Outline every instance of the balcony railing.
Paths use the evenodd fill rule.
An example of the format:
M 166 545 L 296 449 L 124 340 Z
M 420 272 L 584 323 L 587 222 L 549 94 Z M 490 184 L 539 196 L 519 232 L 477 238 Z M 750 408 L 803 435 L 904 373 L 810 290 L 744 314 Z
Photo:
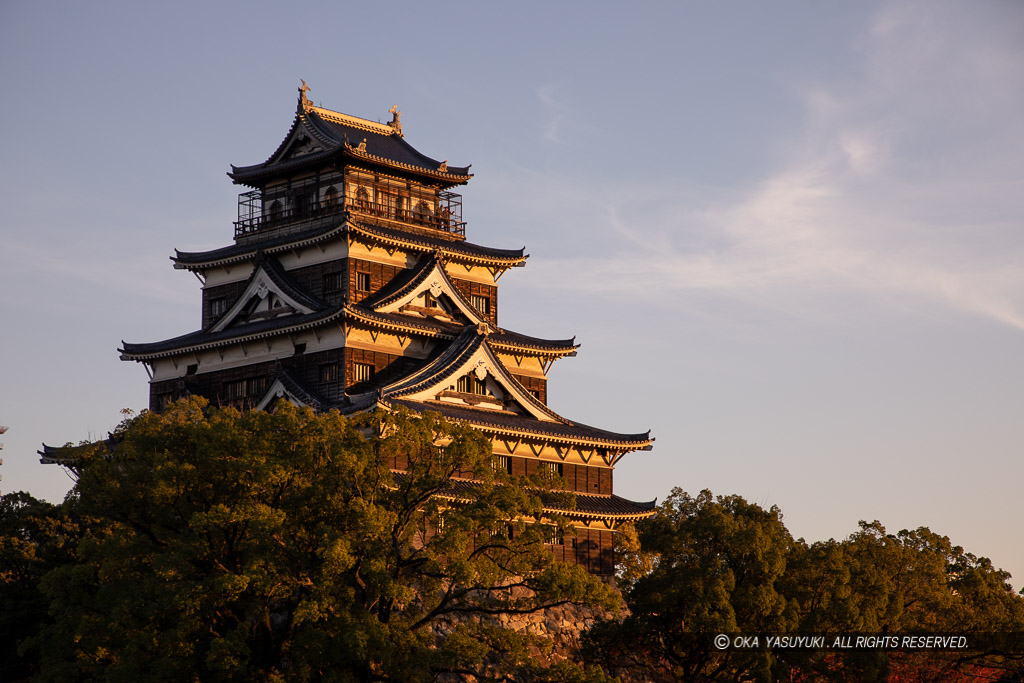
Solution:
M 437 213 L 426 210 L 409 210 L 365 200 L 306 202 L 293 201 L 288 205 L 266 206 L 260 190 L 239 194 L 238 220 L 234 222 L 236 238 L 257 232 L 309 220 L 350 212 L 464 236 L 466 223 L 462 218 L 461 195 L 449 192 L 438 192 Z

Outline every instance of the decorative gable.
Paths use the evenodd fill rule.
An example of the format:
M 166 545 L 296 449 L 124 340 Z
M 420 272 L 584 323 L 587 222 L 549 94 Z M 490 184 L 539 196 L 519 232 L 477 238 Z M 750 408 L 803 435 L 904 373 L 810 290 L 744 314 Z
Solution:
M 273 403 L 280 399 L 284 399 L 289 401 L 294 405 L 301 407 L 307 405 L 304 401 L 293 392 L 278 378 L 271 386 L 256 406 L 256 410 L 266 410 L 273 405 Z
M 372 304 L 373 311 L 383 313 L 400 313 L 474 326 L 486 323 L 485 318 L 467 301 L 449 277 L 441 260 L 434 256 L 425 263 L 421 272 L 404 288 Z
M 293 127 L 286 139 L 279 148 L 279 151 L 266 163 L 273 164 L 299 158 L 320 152 L 328 151 L 332 148 L 327 145 L 322 135 L 314 131 L 301 117 Z
M 272 261 L 264 261 L 258 265 L 243 292 L 227 312 L 210 328 L 209 332 L 218 332 L 233 326 L 277 318 L 284 315 L 307 314 L 315 310 L 310 301 L 294 292 L 284 284 L 280 272 L 272 273 Z
M 310 137 L 305 135 L 298 135 L 292 142 L 284 154 L 282 159 L 291 159 L 322 151 L 324 151 L 323 147 Z
M 492 329 L 485 322 L 476 327 L 468 329 L 453 344 L 458 350 L 441 356 L 411 377 L 383 388 L 382 397 L 424 402 L 431 401 L 463 405 L 531 417 L 544 422 L 566 422 L 530 394 L 518 381 L 513 378 L 485 341 Z

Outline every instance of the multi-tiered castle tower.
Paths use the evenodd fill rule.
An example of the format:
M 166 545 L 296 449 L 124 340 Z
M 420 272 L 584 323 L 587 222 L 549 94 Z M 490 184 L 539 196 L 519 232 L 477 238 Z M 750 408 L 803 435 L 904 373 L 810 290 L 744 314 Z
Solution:
M 654 503 L 635 503 L 613 495 L 612 468 L 625 453 L 651 448 L 650 433 L 618 434 L 562 418 L 547 407 L 547 373 L 554 360 L 577 354 L 574 339 L 538 339 L 498 327 L 497 280 L 507 269 L 525 265 L 524 251 L 483 247 L 466 241 L 460 195 L 451 191 L 471 179 L 468 169 L 430 159 L 405 141 L 397 108 L 390 123 L 373 122 L 312 105 L 303 81 L 295 118 L 284 140 L 263 164 L 231 168 L 233 182 L 252 189 L 241 194 L 232 245 L 206 252 L 175 252 L 173 267 L 194 272 L 203 282 L 201 330 L 156 343 L 123 343 L 120 358 L 144 363 L 150 375 L 150 406 L 154 411 L 186 393 L 206 396 L 213 404 L 263 409 L 280 400 L 343 413 L 403 406 L 418 412 L 432 410 L 480 429 L 491 438 L 496 465 L 517 476 L 547 468 L 560 475 L 576 496 L 575 510 L 551 509 L 570 517 L 578 529 L 575 538 L 552 539 L 552 551 L 563 561 L 578 563 L 603 576 L 614 572 L 613 531 L 620 522 L 651 515 Z

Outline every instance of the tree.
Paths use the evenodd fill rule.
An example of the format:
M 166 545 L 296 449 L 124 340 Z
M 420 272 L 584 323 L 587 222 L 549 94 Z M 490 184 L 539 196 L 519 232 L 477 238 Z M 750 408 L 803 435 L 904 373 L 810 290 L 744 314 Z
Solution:
M 652 518 L 638 525 L 637 533 L 620 533 L 620 576 L 631 615 L 623 623 L 605 622 L 590 633 L 591 649 L 614 672 L 642 671 L 649 678 L 693 680 L 765 680 L 954 681 L 1008 669 L 1020 672 L 1024 657 L 1024 598 L 1013 593 L 1006 574 L 924 527 L 889 535 L 879 522 L 861 522 L 859 531 L 843 541 L 831 540 L 812 544 L 790 538 L 777 508 L 764 509 L 733 496 L 713 498 L 707 490 L 695 498 L 677 489 Z M 957 651 L 926 650 L 894 652 L 879 647 L 844 650 L 779 648 L 760 647 L 716 649 L 711 638 L 718 634 L 823 636 L 828 643 L 843 635 L 897 635 L 942 633 L 969 636 L 971 647 Z
M 604 584 L 578 567 L 554 563 L 542 542 L 555 520 L 544 520 L 535 482 L 513 480 L 491 468 L 490 442 L 473 429 L 446 422 L 437 414 L 374 413 L 347 419 L 334 412 L 318 415 L 283 402 L 273 413 L 210 409 L 202 399 L 189 399 L 127 421 L 114 436 L 119 443 L 113 454 L 98 450 L 79 465 L 80 476 L 70 502 L 79 513 L 99 520 L 78 543 L 76 561 L 58 567 L 42 580 L 56 622 L 28 642 L 27 647 L 45 653 L 42 680 L 432 680 L 445 673 L 496 679 L 584 676 L 570 666 L 548 673 L 533 655 L 543 643 L 499 626 L 494 615 L 531 612 L 566 603 L 612 606 L 616 599 Z M 473 476 L 475 484 L 452 486 L 453 475 Z M 397 461 L 406 465 L 404 474 L 392 472 Z
M 48 601 L 39 588 L 40 579 L 55 567 L 71 561 L 81 530 L 79 522 L 66 514 L 62 507 L 39 500 L 24 492 L 15 492 L 0 497 L 0 603 L 3 607 L 0 611 L 0 680 L 9 681 L 26 680 L 38 670 L 38 661 L 30 656 L 20 656 L 17 643 L 27 635 L 37 632 L 48 622 Z
M 782 522 L 778 507 L 766 510 L 735 496 L 714 497 L 707 489 L 694 498 L 677 487 L 659 508 L 657 514 L 639 526 L 639 547 L 630 533 L 621 534 L 621 586 L 631 615 L 620 624 L 605 623 L 592 634 L 592 654 L 607 653 L 604 662 L 614 673 L 638 668 L 663 680 L 770 680 L 773 660 L 763 649 L 717 649 L 710 637 L 715 634 L 782 633 L 793 624 L 785 597 L 774 588 L 785 569 L 785 558 L 793 541 Z

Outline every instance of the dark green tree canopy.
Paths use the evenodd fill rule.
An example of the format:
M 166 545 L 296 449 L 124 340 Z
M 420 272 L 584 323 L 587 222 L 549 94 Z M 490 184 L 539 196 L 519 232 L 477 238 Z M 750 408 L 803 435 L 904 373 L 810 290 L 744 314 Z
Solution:
M 75 561 L 55 568 L 41 583 L 55 621 L 25 645 L 25 651 L 43 653 L 42 680 L 434 680 L 445 672 L 470 674 L 480 679 L 582 677 L 572 666 L 548 671 L 532 655 L 544 644 L 499 626 L 488 616 L 530 612 L 567 602 L 612 607 L 617 599 L 607 586 L 578 567 L 554 563 L 543 542 L 551 526 L 566 523 L 544 518 L 534 482 L 513 480 L 492 468 L 490 442 L 474 429 L 448 423 L 435 414 L 374 413 L 347 419 L 334 412 L 318 415 L 283 402 L 273 413 L 213 409 L 193 398 L 127 421 L 116 435 L 119 444 L 112 455 L 103 448 L 83 455 L 69 513 L 93 520 L 78 542 Z M 454 497 L 449 482 L 455 473 L 472 474 L 480 484 Z M 408 461 L 407 472 L 396 475 L 391 468 L 398 457 Z
M 988 559 L 975 557 L 926 528 L 889 534 L 879 522 L 862 522 L 860 530 L 843 541 L 832 540 L 810 544 L 790 536 L 776 507 L 764 509 L 737 496 L 714 496 L 707 490 L 694 497 L 676 488 L 653 517 L 620 534 L 620 582 L 631 614 L 623 623 L 602 623 L 590 633 L 590 656 L 602 662 L 609 672 L 660 680 L 721 681 L 748 680 L 967 680 L 989 665 L 1019 670 L 1024 664 L 1024 598 L 1012 592 L 1007 573 L 994 569 Z M 715 647 L 713 637 L 718 634 L 806 634 L 830 637 L 847 634 L 912 634 L 917 633 L 952 633 L 977 636 L 979 647 L 955 653 L 888 653 L 883 650 L 856 650 L 841 653 L 807 650 Z

